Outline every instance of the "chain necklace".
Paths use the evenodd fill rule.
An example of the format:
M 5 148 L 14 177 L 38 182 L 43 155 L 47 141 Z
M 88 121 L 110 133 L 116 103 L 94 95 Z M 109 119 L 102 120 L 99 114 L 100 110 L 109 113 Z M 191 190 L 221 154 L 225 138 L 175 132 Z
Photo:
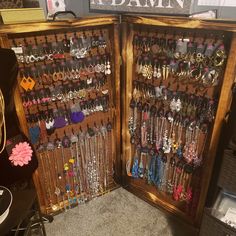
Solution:
M 48 177 L 47 175 L 48 180 L 49 194 L 51 201 L 50 199 L 51 203 L 51 208 L 53 211 L 57 211 L 58 209 L 58 207 L 54 204 L 53 204 L 52 200 L 52 196 L 51 191 L 52 189 L 56 189 L 54 179 L 55 178 L 51 177 L 51 172 L 52 174 L 51 170 L 49 171 L 48 172 Z M 51 162 L 50 157 L 48 151 L 46 151 L 46 155 L 45 160 L 46 160 L 46 164 L 49 168 L 51 166 Z M 57 200 L 58 202 L 58 198 L 57 196 Z
M 54 193 L 56 194 L 58 201 L 59 202 L 60 202 L 60 198 L 58 197 L 62 194 L 61 193 L 60 187 L 57 187 L 61 184 L 58 184 L 58 180 L 60 181 L 58 166 L 57 160 L 56 158 L 55 151 L 57 149 L 52 150 L 52 158 L 54 163 L 54 167 L 56 172 L 55 184 L 56 184 L 55 188 L 55 192 Z M 60 208 L 61 210 L 61 204 L 59 204 Z
M 77 146 L 78 150 L 78 152 L 77 161 L 80 162 L 80 157 L 81 159 L 81 164 L 80 168 L 81 178 L 81 185 L 83 189 L 86 194 L 90 195 L 90 192 L 88 180 L 88 174 L 87 169 L 88 171 L 87 162 L 87 161 L 85 157 L 88 149 L 88 142 L 87 138 L 86 138 L 84 133 L 81 130 L 81 133 L 79 135 L 79 141 Z M 78 147 L 79 144 L 79 149 Z M 89 156 L 88 157 L 89 159 Z
M 44 161 L 45 157 L 45 153 L 40 153 L 39 158 L 40 156 L 40 161 L 43 173 L 44 183 L 46 187 L 45 189 L 48 202 L 47 203 L 48 207 L 49 205 L 52 210 L 52 199 L 50 189 L 49 183 L 46 181 L 49 180 L 48 176 L 46 174 L 45 166 Z

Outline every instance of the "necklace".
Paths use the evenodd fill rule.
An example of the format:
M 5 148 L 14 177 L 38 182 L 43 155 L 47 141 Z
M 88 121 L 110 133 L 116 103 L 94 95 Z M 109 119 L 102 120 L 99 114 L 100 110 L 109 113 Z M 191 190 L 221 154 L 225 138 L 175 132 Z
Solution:
M 51 210 L 52 208 L 52 200 L 50 190 L 49 183 L 46 181 L 50 179 L 46 176 L 46 173 L 44 161 L 45 157 L 45 153 L 40 153 L 39 158 L 40 156 L 40 161 L 42 169 L 43 176 L 44 180 L 44 184 L 47 198 L 47 205 L 50 206 Z
M 61 184 L 58 184 L 58 179 L 60 182 L 59 174 L 58 165 L 55 153 L 56 149 L 55 149 L 53 150 L 52 151 L 52 159 L 54 163 L 55 173 L 56 171 L 55 175 L 56 173 L 55 180 L 55 191 L 54 193 L 56 194 L 58 201 L 59 203 L 60 201 L 59 196 L 61 195 L 61 191 L 59 185 Z M 59 204 L 60 209 L 61 211 L 61 204 Z
M 54 174 L 50 171 L 48 171 L 48 177 L 47 175 L 48 181 L 48 186 L 49 190 L 48 188 L 50 200 L 51 209 L 54 211 L 57 211 L 58 209 L 57 205 L 53 204 L 51 191 L 54 187 L 55 190 L 55 186 L 54 179 L 55 178 L 51 177 L 51 173 Z M 50 157 L 48 151 L 46 151 L 46 157 L 45 155 L 46 164 L 49 168 L 51 165 Z M 44 170 L 45 172 L 45 167 Z M 58 202 L 58 197 L 57 200 Z

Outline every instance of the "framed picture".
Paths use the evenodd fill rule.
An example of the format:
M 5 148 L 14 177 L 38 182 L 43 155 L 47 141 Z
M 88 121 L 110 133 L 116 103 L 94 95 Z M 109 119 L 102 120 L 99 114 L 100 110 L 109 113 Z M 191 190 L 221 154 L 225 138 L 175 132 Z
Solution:
M 90 11 L 95 12 L 99 12 L 122 13 L 133 13 L 156 14 L 162 14 L 183 15 L 188 15 L 190 14 L 191 6 L 191 0 L 186 1 L 182 0 L 127 0 L 91 0 L 89 1 L 90 5 Z

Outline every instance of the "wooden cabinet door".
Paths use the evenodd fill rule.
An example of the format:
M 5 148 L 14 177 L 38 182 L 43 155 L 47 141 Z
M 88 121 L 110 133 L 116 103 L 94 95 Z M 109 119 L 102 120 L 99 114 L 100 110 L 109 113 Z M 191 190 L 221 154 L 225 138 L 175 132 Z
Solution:
M 231 98 L 230 90 L 235 76 L 235 62 L 236 38 L 234 26 L 215 21 L 212 22 L 180 18 L 125 16 L 123 20 L 122 37 L 123 44 L 122 53 L 124 60 L 124 78 L 123 89 L 122 126 L 123 151 L 122 160 L 122 174 L 124 187 L 133 193 L 156 206 L 161 207 L 195 225 L 199 225 L 206 197 L 216 153 L 222 121 L 227 111 Z M 210 103 L 214 101 L 215 110 L 207 125 L 207 133 L 199 123 L 192 129 L 198 130 L 198 125 L 202 127 L 195 138 L 190 138 L 191 143 L 197 142 L 196 154 L 201 161 L 198 165 L 189 159 L 187 154 L 189 138 L 188 134 L 193 122 L 197 122 L 207 109 L 203 108 L 193 108 L 194 112 L 198 109 L 198 115 L 191 113 L 191 106 L 199 99 L 207 99 Z M 215 62 L 209 66 L 208 62 L 196 62 L 198 56 L 210 59 L 206 54 L 212 51 L 211 45 L 224 44 L 224 62 L 219 70 L 218 56 L 212 52 Z M 191 74 L 197 67 L 219 72 L 218 84 L 206 86 L 205 81 L 206 72 L 200 69 L 200 74 Z M 181 140 L 182 149 L 180 155 L 176 149 L 176 140 Z M 207 47 L 201 53 L 200 48 L 202 43 Z M 184 68 L 185 63 L 189 63 L 190 69 Z M 189 122 L 188 125 L 181 123 L 183 120 Z M 196 45 L 195 51 L 191 46 Z M 201 74 L 201 78 L 196 76 Z M 221 38 L 221 42 L 217 41 Z

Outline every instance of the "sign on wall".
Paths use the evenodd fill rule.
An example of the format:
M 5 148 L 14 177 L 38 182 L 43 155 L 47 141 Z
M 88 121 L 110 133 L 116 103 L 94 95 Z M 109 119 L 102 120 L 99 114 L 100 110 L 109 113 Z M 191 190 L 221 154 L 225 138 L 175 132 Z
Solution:
M 191 4 L 192 0 L 90 0 L 90 10 L 93 11 L 104 11 L 115 12 L 136 13 L 140 13 L 161 14 L 182 14 L 180 15 L 190 14 Z

